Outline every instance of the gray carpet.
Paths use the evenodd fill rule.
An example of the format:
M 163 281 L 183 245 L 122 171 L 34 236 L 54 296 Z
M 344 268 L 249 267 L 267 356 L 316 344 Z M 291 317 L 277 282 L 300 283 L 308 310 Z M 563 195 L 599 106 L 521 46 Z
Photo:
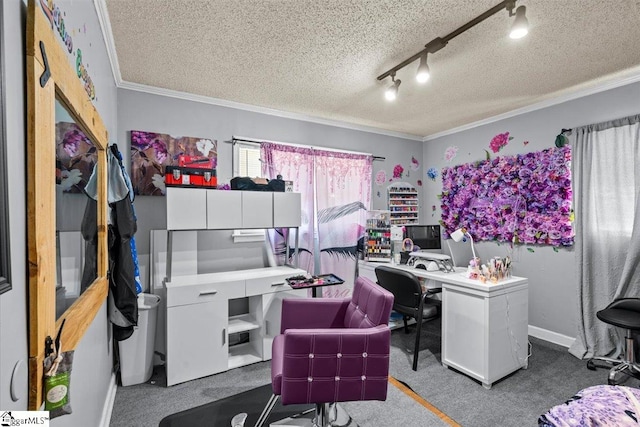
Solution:
M 418 394 L 464 427 L 478 427 L 497 426 L 506 427 L 537 426 L 537 418 L 551 407 L 564 402 L 579 390 L 589 386 L 607 383 L 608 370 L 604 369 L 593 371 L 586 369 L 586 362 L 573 357 L 566 348 L 530 337 L 531 347 L 528 369 L 521 369 L 493 384 L 490 390 L 485 389 L 480 382 L 452 369 L 446 369 L 441 365 L 440 340 L 440 319 L 423 324 L 417 373 L 411 370 L 413 352 L 407 352 L 408 347 L 413 349 L 415 333 L 405 334 L 401 329 L 393 331 L 390 374 L 410 387 Z M 638 386 L 639 382 L 633 378 L 624 385 Z
M 164 368 L 157 367 L 150 381 L 144 384 L 125 387 L 118 387 L 111 419 L 110 427 L 136 427 L 157 426 L 164 417 L 191 408 L 243 392 L 270 383 L 270 363 L 262 362 L 193 381 L 165 388 Z M 447 423 L 396 387 L 390 384 L 386 402 L 371 401 L 367 402 L 346 402 L 341 404 L 351 418 L 361 427 L 372 427 L 402 425 L 408 427 L 446 427 Z M 206 427 L 224 427 L 222 426 L 210 425 Z
M 479 382 L 456 371 L 442 368 L 440 354 L 440 320 L 424 324 L 417 373 L 411 369 L 412 354 L 407 348 L 413 348 L 414 331 L 407 335 L 400 329 L 392 332 L 392 341 L 390 374 L 407 385 L 434 406 L 464 427 L 509 426 L 537 426 L 537 417 L 553 406 L 563 402 L 581 389 L 595 384 L 607 384 L 607 370 L 589 371 L 585 363 L 571 356 L 566 349 L 531 337 L 532 346 L 528 369 L 518 371 L 494 384 L 491 390 L 485 390 Z M 149 383 L 126 387 L 118 387 L 110 425 L 116 427 L 155 426 L 165 416 L 264 385 L 270 381 L 269 362 L 264 362 L 166 388 L 163 367 L 158 367 Z M 350 402 L 343 406 L 362 427 L 400 426 L 405 427 L 425 427 L 446 425 L 443 421 L 395 387 L 390 384 L 388 401 L 384 402 Z M 636 386 L 639 382 L 633 379 L 626 384 Z

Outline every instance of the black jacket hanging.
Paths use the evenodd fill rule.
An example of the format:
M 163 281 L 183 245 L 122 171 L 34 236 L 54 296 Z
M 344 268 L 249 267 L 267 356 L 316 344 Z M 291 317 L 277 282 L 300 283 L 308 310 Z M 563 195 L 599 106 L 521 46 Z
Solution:
M 117 154 L 117 146 L 112 145 L 107 153 L 108 167 L 107 173 L 108 179 L 108 203 L 109 207 L 108 246 L 109 262 L 108 268 L 109 284 L 108 307 L 108 317 L 113 326 L 114 338 L 118 341 L 125 340 L 131 336 L 138 319 L 137 295 L 136 291 L 134 265 L 130 241 L 137 229 L 133 208 L 125 178 Z M 83 289 L 91 284 L 97 275 L 96 253 L 97 243 L 97 204 L 96 200 L 97 188 L 97 177 L 94 171 L 86 186 L 85 191 L 89 198 L 82 227 L 83 236 L 86 242 L 87 249 L 82 281 Z

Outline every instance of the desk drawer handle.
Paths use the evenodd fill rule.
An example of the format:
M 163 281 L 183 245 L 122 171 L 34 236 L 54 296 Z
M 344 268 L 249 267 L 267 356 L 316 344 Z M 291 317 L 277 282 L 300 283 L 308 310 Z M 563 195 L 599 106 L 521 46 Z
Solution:
M 285 284 L 285 283 L 283 280 L 282 282 L 278 282 L 274 283 L 271 284 L 271 287 L 281 286 Z
M 214 295 L 218 293 L 218 291 L 216 290 L 213 290 L 209 291 L 201 291 L 199 294 L 199 296 Z

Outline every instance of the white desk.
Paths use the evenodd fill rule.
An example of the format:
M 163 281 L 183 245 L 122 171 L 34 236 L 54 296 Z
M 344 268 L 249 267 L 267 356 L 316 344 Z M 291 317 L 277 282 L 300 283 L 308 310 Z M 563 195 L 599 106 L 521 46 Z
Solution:
M 528 368 L 528 279 L 520 277 L 512 277 L 496 284 L 484 283 L 464 277 L 465 268 L 457 268 L 455 273 L 433 272 L 406 266 L 386 263 L 384 265 L 410 272 L 419 277 L 432 280 L 441 284 L 443 305 L 442 312 L 442 362 L 444 367 L 452 367 L 482 382 L 483 386 L 489 390 L 494 382 L 521 368 Z M 360 275 L 376 281 L 374 269 L 381 263 L 369 263 L 360 261 L 359 266 Z

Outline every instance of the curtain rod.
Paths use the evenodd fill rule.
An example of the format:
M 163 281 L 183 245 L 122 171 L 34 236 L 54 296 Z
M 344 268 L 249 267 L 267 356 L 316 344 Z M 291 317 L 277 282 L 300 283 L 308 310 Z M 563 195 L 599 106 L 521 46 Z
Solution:
M 313 146 L 291 143 L 276 141 L 272 141 L 264 139 L 259 139 L 237 136 L 232 136 L 232 140 L 224 142 L 235 144 L 233 143 L 238 142 L 242 142 L 261 143 L 265 142 L 305 148 L 314 148 Z M 367 153 L 352 151 L 335 149 L 331 148 L 321 147 L 316 147 L 324 150 L 344 153 L 355 154 L 372 155 L 374 161 L 384 160 L 387 158 L 373 155 L 371 153 Z

